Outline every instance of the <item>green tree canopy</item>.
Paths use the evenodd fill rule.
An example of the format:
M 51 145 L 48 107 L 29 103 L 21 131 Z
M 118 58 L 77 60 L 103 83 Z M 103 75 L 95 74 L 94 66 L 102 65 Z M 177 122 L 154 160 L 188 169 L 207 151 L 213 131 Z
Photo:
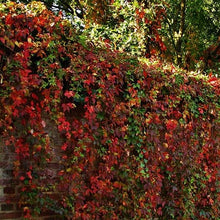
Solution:
M 113 49 L 130 53 L 137 56 L 149 56 L 156 55 L 161 58 L 174 63 L 189 70 L 198 70 L 207 73 L 212 72 L 218 75 L 219 71 L 220 51 L 219 34 L 220 36 L 220 4 L 218 0 L 206 0 L 202 1 L 198 0 L 193 1 L 187 0 L 170 0 L 166 1 L 158 0 L 136 0 L 132 1 L 124 0 L 89 0 L 85 1 L 79 0 L 41 0 L 47 7 L 47 8 L 56 12 L 62 11 L 66 17 L 72 21 L 72 25 L 82 33 L 81 38 L 92 42 L 97 46 L 102 46 L 106 44 Z M 27 4 L 30 0 L 20 0 Z
M 198 62 L 201 58 L 208 59 L 204 53 L 207 49 L 214 45 L 217 46 L 219 45 L 220 28 L 220 2 L 216 0 L 206 0 L 202 1 L 198 0 L 193 1 L 183 0 L 174 1 L 170 0 L 163 6 L 166 8 L 166 14 L 164 17 L 161 34 L 165 37 L 165 41 L 167 46 L 167 56 L 171 61 L 189 69 L 195 69 L 197 65 L 203 65 L 197 67 L 207 70 L 208 66 L 204 66 L 205 63 L 202 64 Z M 218 51 L 218 58 L 217 55 L 217 50 L 215 55 L 214 53 L 212 57 L 208 57 L 214 62 L 213 67 L 218 71 L 219 71 L 217 63 L 219 60 L 219 48 Z M 205 59 L 204 62 L 208 62 Z

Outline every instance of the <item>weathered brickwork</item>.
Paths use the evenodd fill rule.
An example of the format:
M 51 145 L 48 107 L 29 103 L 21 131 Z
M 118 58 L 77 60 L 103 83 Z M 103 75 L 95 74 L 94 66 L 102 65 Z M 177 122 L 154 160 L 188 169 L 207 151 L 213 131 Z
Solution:
M 18 182 L 14 177 L 13 170 L 13 164 L 16 155 L 14 151 L 13 147 L 7 147 L 3 144 L 4 140 L 1 139 L 0 142 L 0 220 L 22 220 L 22 209 L 25 207 L 21 207 L 18 202 L 20 198 L 19 197 L 21 191 L 21 187 Z M 55 128 L 56 126 L 47 119 L 45 119 L 46 124 L 45 131 L 48 135 L 50 137 L 52 150 L 53 154 L 53 161 L 45 168 L 46 178 L 55 179 L 57 178 L 57 173 L 59 168 L 59 160 L 61 155 L 61 151 L 58 146 L 61 146 L 62 142 L 62 138 L 59 135 Z M 45 212 L 39 217 L 31 218 L 34 220 L 55 220 L 64 219 L 63 217 L 58 216 L 51 212 Z M 52 196 L 59 197 L 59 193 L 53 193 Z
M 3 143 L 3 140 L 1 140 L 0 145 L 0 197 L 0 219 L 19 219 L 21 216 L 21 211 L 19 210 L 17 206 L 17 202 L 19 198 L 17 189 L 18 190 L 19 186 L 16 180 L 14 179 L 13 174 L 13 163 L 15 155 L 12 150 L 14 149 L 6 148 Z

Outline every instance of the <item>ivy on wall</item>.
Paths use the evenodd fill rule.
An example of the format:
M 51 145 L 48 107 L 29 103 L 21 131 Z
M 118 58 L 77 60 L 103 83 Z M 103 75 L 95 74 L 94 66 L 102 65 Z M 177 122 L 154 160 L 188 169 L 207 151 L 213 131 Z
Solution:
M 0 114 L 1 135 L 5 137 L 7 146 L 14 146 L 16 157 L 14 164 L 14 173 L 22 185 L 21 204 L 26 204 L 23 215 L 28 218 L 35 214 L 40 214 L 45 208 L 72 219 L 148 219 L 156 217 L 163 219 L 215 219 L 220 215 L 219 198 L 219 115 L 220 93 L 219 80 L 213 77 L 203 77 L 194 73 L 188 73 L 171 65 L 152 59 L 137 60 L 133 57 L 106 49 L 98 49 L 86 45 L 67 21 L 47 10 L 42 4 L 34 2 L 26 6 L 10 2 L 0 5 L 0 53 L 1 67 Z M 53 159 L 53 151 L 50 141 L 51 137 L 45 130 L 47 123 L 45 116 L 56 124 L 57 129 L 64 141 L 59 147 L 62 153 L 59 163 L 60 169 L 56 181 L 48 180 L 45 168 Z M 60 192 L 60 197 L 54 198 L 44 192 L 49 191 Z

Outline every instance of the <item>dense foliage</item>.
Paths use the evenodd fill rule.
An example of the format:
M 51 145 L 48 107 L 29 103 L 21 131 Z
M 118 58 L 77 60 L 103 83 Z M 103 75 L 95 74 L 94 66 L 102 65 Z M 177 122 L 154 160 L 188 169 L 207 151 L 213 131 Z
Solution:
M 132 1 L 128 0 L 89 0 L 85 1 L 81 0 L 40 0 L 51 10 L 55 12 L 62 11 L 66 17 L 71 20 L 74 27 L 80 29 L 84 34 L 84 38 L 92 40 L 96 45 L 107 41 L 110 47 L 139 56 L 145 56 L 160 55 L 164 60 L 172 62 L 188 70 L 196 70 L 206 74 L 212 73 L 219 77 L 220 67 L 220 2 L 217 0 L 196 0 L 192 1 L 184 0 L 136 0 Z M 32 2 L 32 0 L 20 0 L 25 3 Z
M 213 71 L 218 75 L 220 71 L 220 65 L 219 67 L 220 59 L 220 2 L 216 0 L 206 0 L 202 1 L 198 0 L 191 1 L 183 0 L 168 0 L 164 5 L 166 13 L 163 20 L 162 29 L 161 33 L 164 37 L 164 41 L 167 47 L 166 57 L 174 62 L 175 62 L 189 70 L 196 69 L 202 70 L 207 73 Z
M 166 48 L 159 34 L 159 30 L 161 29 L 161 22 L 165 11 L 164 10 L 161 4 L 150 4 L 147 6 L 141 4 L 137 1 L 133 1 L 129 2 L 125 1 L 114 1 L 109 10 L 110 15 L 108 20 L 104 23 L 95 23 L 90 21 L 87 25 L 87 27 L 84 31 L 84 34 L 90 39 L 98 46 L 102 42 L 108 43 L 109 47 L 115 50 L 119 50 L 121 52 L 127 52 L 130 54 L 137 56 L 144 56 L 148 58 L 155 55 L 162 54 Z
M 159 4 L 158 0 L 148 2 L 140 0 L 131 1 L 117 0 L 112 1 L 108 0 L 94 0 L 82 1 L 68 0 L 64 1 L 48 0 L 43 1 L 49 9 L 55 12 L 62 11 L 64 15 L 71 21 L 73 27 L 81 33 L 81 37 L 88 41 L 92 41 L 95 46 L 98 47 L 107 44 L 111 49 L 126 52 L 133 55 L 149 57 L 156 54 L 161 54 L 165 49 L 164 45 L 158 31 L 161 27 L 161 22 L 164 14 L 164 10 L 162 4 Z M 24 0 L 21 2 L 33 2 L 30 0 Z
M 187 73 L 183 70 L 154 59 L 139 59 L 107 49 L 97 49 L 91 44 L 87 45 L 81 36 L 76 34 L 70 23 L 62 19 L 61 15 L 56 16 L 41 4 L 35 2 L 26 6 L 9 2 L 0 6 L 0 58 L 1 62 L 0 71 L 0 121 L 1 133 L 7 146 L 14 146 L 16 157 L 14 163 L 16 176 L 22 185 L 21 204 L 25 205 L 24 213 L 27 218 L 48 209 L 71 219 L 150 219 L 156 217 L 163 219 L 216 219 L 220 214 L 219 199 L 219 118 L 220 93 L 219 80 L 214 77 L 203 77 L 194 73 Z M 59 163 L 58 178 L 52 180 L 46 168 L 54 159 L 53 148 L 47 121 L 54 123 L 64 142 L 59 146 L 62 153 Z M 61 192 L 57 198 L 47 191 Z

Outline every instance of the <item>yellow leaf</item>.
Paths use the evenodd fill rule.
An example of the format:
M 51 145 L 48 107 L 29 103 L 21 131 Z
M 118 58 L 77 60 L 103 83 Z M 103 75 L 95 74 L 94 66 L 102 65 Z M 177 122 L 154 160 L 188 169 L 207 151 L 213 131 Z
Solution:
M 71 168 L 67 168 L 66 172 L 71 172 L 72 169 Z
M 32 42 L 32 41 L 30 37 L 27 39 L 29 44 L 30 43 Z
M 15 45 L 19 47 L 22 45 L 24 44 L 21 42 L 20 43 L 17 41 L 15 41 Z
M 3 82 L 3 76 L 4 75 L 0 74 L 0 84 L 4 83 Z

